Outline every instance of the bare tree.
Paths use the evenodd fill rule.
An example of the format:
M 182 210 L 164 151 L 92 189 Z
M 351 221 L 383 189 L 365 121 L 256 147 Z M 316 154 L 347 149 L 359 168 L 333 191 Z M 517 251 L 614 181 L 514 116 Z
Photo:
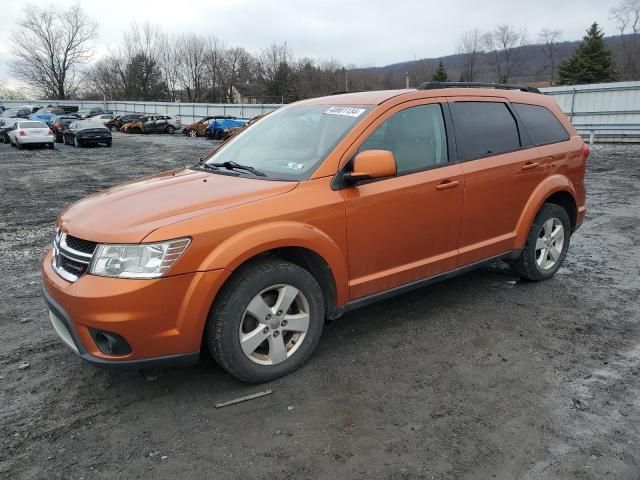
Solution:
M 14 58 L 10 63 L 10 69 L 15 77 L 46 96 L 65 99 L 77 88 L 78 72 L 80 66 L 90 58 L 93 50 L 93 42 L 96 36 L 97 24 L 87 16 L 78 4 L 60 12 L 54 8 L 42 10 L 30 5 L 24 9 L 24 18 L 19 23 L 19 28 L 10 39 L 11 51 Z
M 226 101 L 227 99 L 223 88 L 223 76 L 225 49 L 224 43 L 215 36 L 209 36 L 204 43 L 205 54 L 206 73 L 208 78 L 208 82 L 211 92 L 211 98 L 215 101 Z
M 21 90 L 7 87 L 5 80 L 0 78 L 0 99 L 7 100 L 19 100 L 27 98 L 27 95 L 23 92 Z
M 252 78 L 252 71 L 255 66 L 254 58 L 242 47 L 234 47 L 224 51 L 222 73 L 223 81 L 226 90 L 226 94 L 231 102 L 233 99 L 233 89 L 236 84 L 249 82 Z
M 178 43 L 170 36 L 163 33 L 160 40 L 160 69 L 162 73 L 162 78 L 167 90 L 168 100 L 174 102 L 178 99 L 178 94 L 180 75 L 180 49 Z
M 539 40 L 541 44 L 541 48 L 546 60 L 545 68 L 549 73 L 549 77 L 550 85 L 553 86 L 555 81 L 559 42 L 562 32 L 558 30 L 543 29 L 538 35 Z
M 610 9 L 610 17 L 617 25 L 620 32 L 622 43 L 622 72 L 625 78 L 630 79 L 637 79 L 640 74 L 640 0 L 625 0 L 617 6 Z
M 483 43 L 486 50 L 488 51 L 495 74 L 495 80 L 501 83 L 507 83 L 517 70 L 521 59 L 518 47 L 524 46 L 527 42 L 527 36 L 525 31 L 519 31 L 509 25 L 504 24 L 497 27 L 493 30 L 483 35 Z
M 483 41 L 483 33 L 477 28 L 463 33 L 460 38 L 457 51 L 461 56 L 461 81 L 471 82 L 475 81 L 477 73 L 476 68 L 479 56 L 482 51 Z
M 193 34 L 188 34 L 179 38 L 177 42 L 177 51 L 179 55 L 178 61 L 179 69 L 179 77 L 180 84 L 185 92 L 189 102 L 198 102 L 204 100 L 208 83 L 207 72 L 207 57 L 208 53 L 205 47 L 206 38 Z

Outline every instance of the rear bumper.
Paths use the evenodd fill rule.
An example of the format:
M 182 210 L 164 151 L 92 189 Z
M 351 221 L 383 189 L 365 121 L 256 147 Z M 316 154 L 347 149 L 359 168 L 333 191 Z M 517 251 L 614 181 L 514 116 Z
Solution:
M 54 142 L 54 136 L 53 135 L 49 136 L 39 136 L 35 137 L 21 136 L 16 136 L 16 140 L 19 144 L 23 145 L 30 144 L 48 144 Z
M 178 366 L 192 364 L 198 360 L 204 328 L 211 304 L 218 290 L 227 277 L 229 272 L 225 270 L 208 271 L 149 280 L 137 280 L 100 277 L 87 274 L 72 283 L 63 279 L 52 268 L 50 251 L 45 257 L 42 264 L 42 286 L 44 299 L 50 312 L 50 318 L 55 330 L 63 341 L 84 360 L 95 365 L 127 367 Z M 124 355 L 107 354 L 97 346 L 94 335 L 96 331 L 115 334 L 123 338 L 131 349 Z

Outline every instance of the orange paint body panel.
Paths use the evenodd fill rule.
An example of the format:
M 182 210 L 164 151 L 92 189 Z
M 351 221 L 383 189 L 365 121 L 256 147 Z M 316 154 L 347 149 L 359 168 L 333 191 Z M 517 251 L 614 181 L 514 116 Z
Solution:
M 126 184 L 91 196 L 67 208 L 57 223 L 61 233 L 99 244 L 131 244 L 163 242 L 186 237 L 191 242 L 177 262 L 161 278 L 145 279 L 109 278 L 86 273 L 74 281 L 62 277 L 52 264 L 52 251 L 47 254 L 42 263 L 43 290 L 53 312 L 64 317 L 80 348 L 91 359 L 114 363 L 143 360 L 199 352 L 206 321 L 216 296 L 237 268 L 264 253 L 292 249 L 318 256 L 325 264 L 333 282 L 332 309 L 339 311 L 353 301 L 379 294 L 523 248 L 533 221 L 541 206 L 554 194 L 568 195 L 576 209 L 571 218 L 574 228 L 583 223 L 585 208 L 583 141 L 551 98 L 526 92 L 483 89 L 452 88 L 444 90 L 401 90 L 357 93 L 302 101 L 298 105 L 367 106 L 366 114 L 335 144 L 308 177 L 298 181 L 266 179 L 248 175 L 231 176 L 201 169 L 174 170 Z M 519 150 L 469 161 L 458 161 L 453 147 L 454 135 L 448 104 L 461 101 L 541 104 L 556 115 L 570 136 L 568 141 L 538 146 L 527 145 Z M 418 171 L 349 184 L 339 182 L 365 140 L 391 117 L 409 108 L 436 104 L 441 106 L 449 150 L 448 162 Z M 132 348 L 126 355 L 109 355 L 98 349 L 92 328 L 122 336 Z M 375 174 L 378 178 L 395 171 L 387 165 Z

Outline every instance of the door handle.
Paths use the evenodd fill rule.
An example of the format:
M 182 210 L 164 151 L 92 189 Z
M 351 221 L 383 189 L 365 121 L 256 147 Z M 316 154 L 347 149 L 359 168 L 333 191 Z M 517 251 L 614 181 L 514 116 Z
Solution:
M 459 181 L 457 180 L 454 181 L 446 180 L 436 186 L 437 191 L 438 190 L 445 190 L 457 187 L 459 185 Z
M 523 170 L 531 170 L 537 168 L 540 164 L 537 162 L 533 163 L 531 162 L 527 162 L 520 168 Z

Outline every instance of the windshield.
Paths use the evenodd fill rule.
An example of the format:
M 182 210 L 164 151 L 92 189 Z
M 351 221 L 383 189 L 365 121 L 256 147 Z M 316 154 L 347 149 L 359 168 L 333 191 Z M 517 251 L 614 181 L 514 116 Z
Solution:
M 252 167 L 264 173 L 271 179 L 294 180 L 308 179 L 317 167 L 337 144 L 365 115 L 369 108 L 360 106 L 302 105 L 291 105 L 271 113 L 226 143 L 205 160 L 207 164 L 219 164 L 230 162 Z

